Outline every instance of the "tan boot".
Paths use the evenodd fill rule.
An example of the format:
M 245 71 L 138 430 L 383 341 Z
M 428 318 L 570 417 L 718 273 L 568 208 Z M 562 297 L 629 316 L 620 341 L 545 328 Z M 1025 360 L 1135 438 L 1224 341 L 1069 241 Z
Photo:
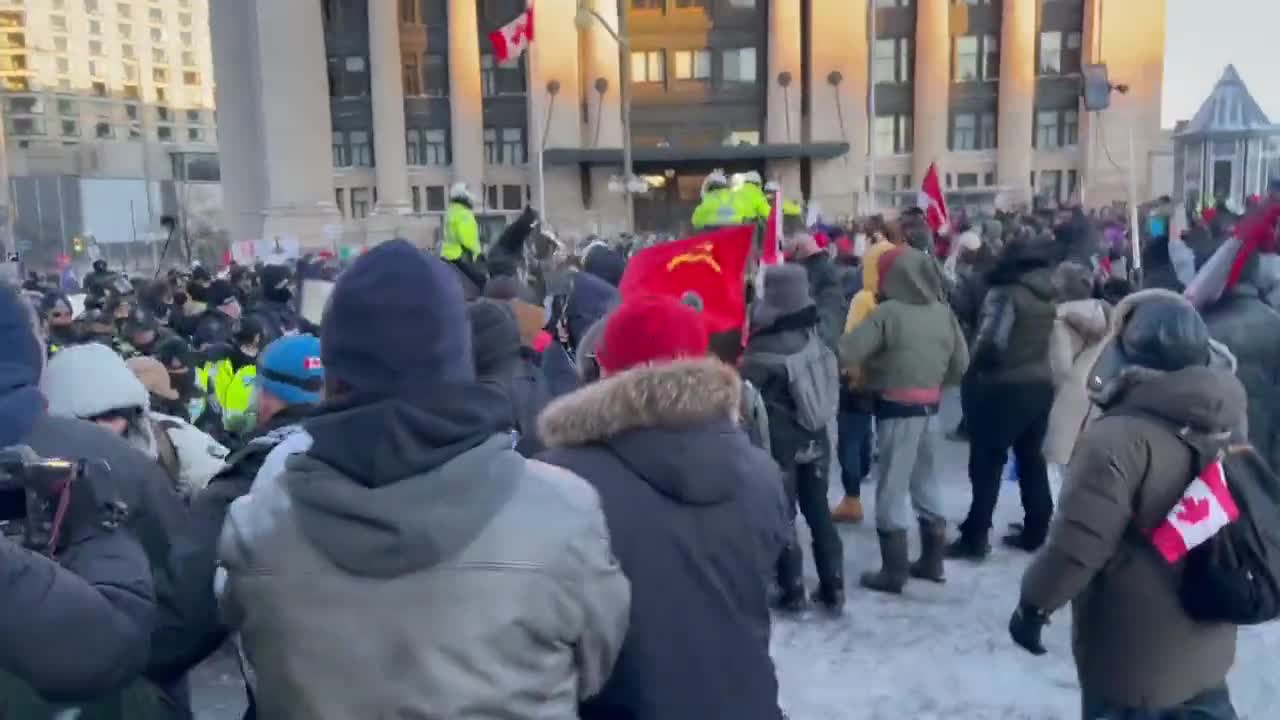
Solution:
M 864 511 L 860 498 L 846 496 L 840 502 L 832 511 L 832 521 L 839 523 L 861 524 L 864 519 Z

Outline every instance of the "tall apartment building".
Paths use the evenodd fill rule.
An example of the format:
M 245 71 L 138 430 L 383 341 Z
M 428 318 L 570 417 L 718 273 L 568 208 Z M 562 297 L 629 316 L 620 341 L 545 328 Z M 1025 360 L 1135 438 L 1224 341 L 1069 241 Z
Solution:
M 228 203 L 242 221 L 232 236 L 256 237 L 284 232 L 321 245 L 353 230 L 372 240 L 436 227 L 450 182 L 467 181 L 481 200 L 481 215 L 502 218 L 545 195 L 550 223 L 567 233 L 676 229 L 686 222 L 708 170 L 753 171 L 781 180 L 788 193 L 816 201 L 830 217 L 907 203 L 930 163 L 936 162 L 955 201 L 1026 203 L 1035 195 L 1064 200 L 1085 184 L 1090 205 L 1127 198 L 1131 136 L 1139 197 L 1149 188 L 1148 159 L 1159 130 L 1165 0 L 535 0 L 535 41 L 517 67 L 497 67 L 485 35 L 521 13 L 527 0 L 249 0 L 213 5 L 213 26 Z M 633 221 L 625 215 L 622 184 L 621 60 L 629 68 L 634 169 L 649 189 L 635 198 Z M 1128 86 L 1100 116 L 1087 115 L 1080 105 L 1081 66 L 1090 62 L 1107 62 L 1113 82 Z M 620 22 L 628 48 L 621 54 L 613 34 Z
M 122 258 L 127 245 L 146 245 L 163 215 L 176 215 L 194 192 L 197 203 L 217 205 L 216 188 L 186 188 L 185 181 L 217 181 L 213 79 L 207 0 L 0 0 L 0 80 L 14 242 L 38 265 L 57 255 L 75 256 L 76 246 L 85 252 L 96 242 L 110 257 L 112 245 Z

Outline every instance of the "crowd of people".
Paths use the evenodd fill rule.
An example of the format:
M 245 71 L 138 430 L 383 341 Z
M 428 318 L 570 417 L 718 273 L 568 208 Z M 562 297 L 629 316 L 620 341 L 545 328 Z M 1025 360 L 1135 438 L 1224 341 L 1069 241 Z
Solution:
M 71 707 L 87 718 L 191 718 L 188 673 L 219 650 L 238 653 L 252 717 L 318 720 L 384 717 L 780 720 L 777 678 L 768 648 L 773 614 L 840 616 L 851 588 L 838 523 L 864 523 L 861 485 L 872 481 L 880 566 L 857 580 L 864 591 L 899 595 L 910 581 L 945 583 L 947 561 L 981 562 L 991 554 L 992 518 L 1004 474 L 1015 473 L 1025 514 L 1003 543 L 1033 555 L 1009 629 L 1012 641 L 1038 655 L 1048 618 L 1070 602 L 1084 718 L 1235 718 L 1226 687 L 1237 626 L 1188 611 L 1178 590 L 1188 564 L 1164 562 L 1148 539 L 1197 479 L 1202 448 L 1221 454 L 1251 445 L 1267 466 L 1280 467 L 1280 313 L 1271 307 L 1280 185 L 1245 216 L 1185 216 L 1164 202 L 1149 210 L 1138 281 L 1126 247 L 1084 212 L 1001 214 L 936 234 L 918 213 L 845 227 L 807 226 L 796 207 L 785 208 L 780 241 L 787 260 L 728 280 L 752 298 L 739 331 L 712 333 L 697 294 L 638 290 L 625 280 L 635 247 L 598 240 L 577 257 L 533 250 L 531 211 L 485 257 L 458 202 L 456 243 L 438 257 L 395 239 L 342 266 L 320 256 L 285 265 L 182 270 L 138 282 L 97 263 L 83 281 L 84 311 L 61 284 L 33 274 L 22 288 L 0 287 L 0 448 L 27 445 L 38 457 L 106 460 L 109 471 L 37 488 L 0 483 L 1 526 L 0 593 L 10 610 L 0 622 L 0 717 L 44 718 Z M 950 434 L 968 442 L 972 507 L 953 535 L 942 507 L 939 408 L 947 388 L 958 387 L 965 420 Z M 1254 233 L 1224 289 L 1198 306 L 1183 295 L 1185 258 L 1202 267 L 1243 227 Z M 703 210 L 703 229 L 768 219 L 764 192 Z M 329 283 L 323 316 L 314 322 L 299 315 L 298 290 L 307 278 Z M 807 588 L 796 514 L 808 525 L 818 586 Z M 34 513 L 49 536 L 36 552 L 22 547 Z

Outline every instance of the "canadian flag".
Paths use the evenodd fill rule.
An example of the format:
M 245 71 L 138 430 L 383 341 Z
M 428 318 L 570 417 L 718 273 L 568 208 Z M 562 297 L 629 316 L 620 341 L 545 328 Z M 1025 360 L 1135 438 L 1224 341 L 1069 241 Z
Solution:
M 1207 466 L 1196 479 L 1192 481 L 1161 524 L 1151 532 L 1150 540 L 1164 559 L 1171 564 L 1178 562 L 1194 548 L 1205 542 L 1239 517 L 1239 510 L 1229 491 L 1224 470 L 1221 462 L 1215 461 Z
M 495 59 L 498 64 L 505 64 L 521 56 L 534 39 L 534 13 L 533 6 L 529 5 L 523 12 L 510 22 L 495 31 L 490 32 L 488 36 L 494 50 Z
M 936 163 L 931 163 L 925 176 L 917 200 L 918 207 L 924 210 L 926 222 L 934 232 L 943 235 L 947 234 L 950 229 L 949 215 L 938 174 Z

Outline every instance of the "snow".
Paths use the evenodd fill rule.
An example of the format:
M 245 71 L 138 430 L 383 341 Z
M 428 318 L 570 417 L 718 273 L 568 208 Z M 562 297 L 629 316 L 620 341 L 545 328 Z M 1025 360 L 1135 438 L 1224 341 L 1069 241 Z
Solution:
M 799 619 L 776 619 L 772 647 L 779 678 L 782 705 L 792 720 L 1079 720 L 1079 692 L 1070 650 L 1070 617 L 1067 608 L 1055 615 L 1044 636 L 1049 655 L 1036 658 L 1015 645 L 1008 637 L 1007 622 L 1017 602 L 1021 576 L 1030 556 L 996 545 L 993 555 L 982 565 L 948 560 L 946 585 L 912 580 L 900 598 L 860 590 L 857 579 L 862 572 L 879 568 L 879 551 L 873 522 L 874 484 L 863 486 L 864 502 L 868 504 L 867 521 L 861 526 L 842 526 L 848 599 L 843 617 L 832 619 L 812 611 Z M 1280 657 L 1280 623 L 1241 630 L 1236 664 L 1228 683 L 1241 720 L 1270 720 L 1280 705 L 1280 678 L 1270 671 L 1275 658 Z M 967 445 L 940 441 L 940 460 L 951 532 L 968 510 Z M 1004 482 L 995 525 L 998 532 L 1023 518 L 1016 485 Z M 809 587 L 817 586 L 810 559 L 805 558 Z M 948 411 L 941 427 L 954 428 L 956 417 Z M 838 483 L 832 484 L 832 503 L 840 497 Z M 912 554 L 918 551 L 918 538 L 912 533 Z

